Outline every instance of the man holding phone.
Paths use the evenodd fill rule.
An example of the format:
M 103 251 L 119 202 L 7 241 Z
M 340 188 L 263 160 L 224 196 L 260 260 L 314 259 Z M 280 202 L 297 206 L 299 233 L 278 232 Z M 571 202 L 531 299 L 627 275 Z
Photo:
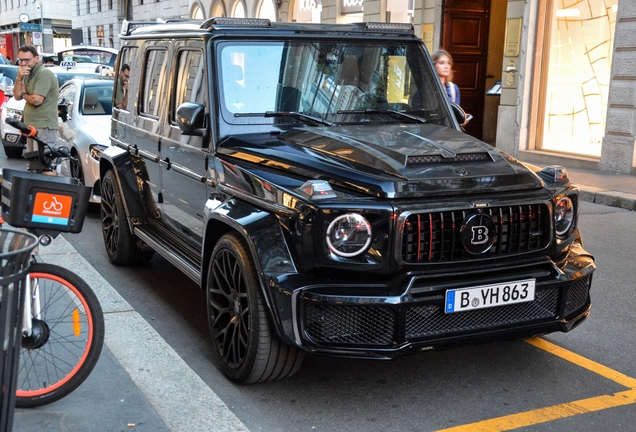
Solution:
M 37 50 L 32 45 L 26 45 L 19 48 L 18 55 L 19 68 L 14 86 L 14 96 L 17 101 L 24 99 L 26 103 L 24 109 L 23 122 L 36 128 L 39 134 L 48 145 L 56 146 L 58 135 L 58 108 L 59 84 L 54 74 L 41 63 Z M 26 152 L 37 151 L 37 143 L 31 138 L 27 138 Z M 28 162 L 27 169 L 32 170 L 39 170 L 43 168 L 39 160 Z

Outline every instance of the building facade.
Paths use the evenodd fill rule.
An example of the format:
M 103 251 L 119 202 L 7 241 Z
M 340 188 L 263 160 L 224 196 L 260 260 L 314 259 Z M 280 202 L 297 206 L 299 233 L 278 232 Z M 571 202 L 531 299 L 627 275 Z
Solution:
M 69 5 L 46 3 L 45 8 L 66 8 L 72 18 L 73 43 L 119 48 L 118 33 L 123 19 L 189 18 L 204 19 L 217 16 L 259 18 L 281 21 L 325 23 L 348 23 L 365 21 L 411 23 L 430 51 L 443 48 L 450 52 L 454 59 L 455 83 L 460 87 L 462 107 L 474 117 L 467 127 L 468 132 L 522 160 L 542 164 L 560 163 L 564 165 L 626 173 L 635 173 L 636 94 L 636 2 L 632 0 L 581 0 L 574 3 L 563 0 L 530 1 L 523 0 L 158 0 L 69 0 Z M 15 37 L 19 14 L 26 10 L 32 22 L 36 22 L 38 2 L 11 0 L 0 0 L 0 31 Z M 46 48 L 47 20 L 51 21 L 50 38 L 57 32 L 56 17 L 45 18 L 44 40 Z
M 40 0 L 0 0 L 0 52 L 4 56 L 15 60 L 20 46 L 27 44 L 33 45 L 44 53 L 52 53 L 62 49 L 70 44 L 71 30 L 71 15 L 70 0 L 63 0 L 44 2 Z

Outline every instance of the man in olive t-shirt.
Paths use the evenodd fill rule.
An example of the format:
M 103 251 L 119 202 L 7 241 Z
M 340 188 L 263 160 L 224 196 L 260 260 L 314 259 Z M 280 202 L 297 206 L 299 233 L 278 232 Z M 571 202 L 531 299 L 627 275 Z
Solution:
M 55 146 L 57 141 L 58 121 L 58 107 L 59 85 L 56 76 L 39 61 L 39 54 L 33 46 L 25 45 L 20 48 L 18 54 L 19 68 L 13 91 L 16 100 L 26 100 L 23 122 L 36 128 L 40 137 L 48 144 Z M 32 138 L 27 138 L 26 152 L 37 150 L 37 144 Z M 43 168 L 39 161 L 30 161 L 27 168 L 31 170 Z

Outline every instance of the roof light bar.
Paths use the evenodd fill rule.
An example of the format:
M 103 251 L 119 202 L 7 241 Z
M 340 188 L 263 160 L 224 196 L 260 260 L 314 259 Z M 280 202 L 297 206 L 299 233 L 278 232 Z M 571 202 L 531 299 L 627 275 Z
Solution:
M 215 26 L 231 26 L 254 27 L 271 27 L 271 22 L 269 19 L 247 18 L 214 17 L 205 21 L 201 26 L 202 29 L 210 29 Z
M 391 32 L 395 32 L 414 33 L 414 26 L 409 23 L 394 23 L 372 22 L 364 22 L 355 24 L 366 30 L 373 31 Z

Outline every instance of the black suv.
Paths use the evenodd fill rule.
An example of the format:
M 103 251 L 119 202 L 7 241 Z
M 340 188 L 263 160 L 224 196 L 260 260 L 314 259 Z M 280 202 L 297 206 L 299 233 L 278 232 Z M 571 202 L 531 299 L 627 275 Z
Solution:
M 113 145 L 101 157 L 103 235 L 109 259 L 118 266 L 144 263 L 158 252 L 206 290 L 209 327 L 226 375 L 238 382 L 260 382 L 289 376 L 299 368 L 305 351 L 347 357 L 385 359 L 427 350 L 501 339 L 522 338 L 574 328 L 588 316 L 594 259 L 583 248 L 577 225 L 580 192 L 560 166 L 537 169 L 459 131 L 465 114 L 448 102 L 424 45 L 410 25 L 377 23 L 338 25 L 272 23 L 268 20 L 215 18 L 202 22 L 125 22 L 117 68 L 111 140 Z

